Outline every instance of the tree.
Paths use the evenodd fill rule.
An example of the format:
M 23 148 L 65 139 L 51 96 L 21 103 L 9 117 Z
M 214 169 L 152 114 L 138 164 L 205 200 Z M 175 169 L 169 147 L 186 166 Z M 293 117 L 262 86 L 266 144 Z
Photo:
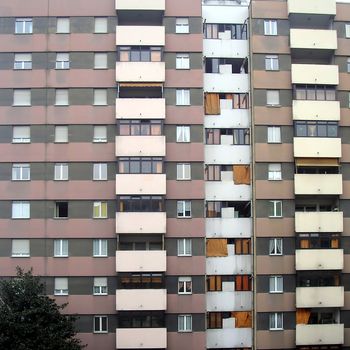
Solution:
M 75 338 L 76 332 L 74 323 L 78 317 L 72 316 L 62 315 L 60 311 L 64 309 L 67 304 L 58 306 L 55 301 L 44 294 L 44 285 L 40 282 L 40 278 L 32 275 L 32 270 L 25 272 L 17 266 L 17 277 L 12 279 L 0 281 L 0 349 L 13 350 L 79 350 L 85 347 L 79 339 Z

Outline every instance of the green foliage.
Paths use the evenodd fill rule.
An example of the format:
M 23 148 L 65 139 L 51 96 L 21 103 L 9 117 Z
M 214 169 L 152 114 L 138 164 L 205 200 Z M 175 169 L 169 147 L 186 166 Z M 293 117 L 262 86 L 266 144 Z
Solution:
M 60 311 L 66 307 L 66 304 L 60 306 L 55 303 L 55 301 L 44 294 L 44 286 L 40 281 L 39 277 L 33 276 L 32 271 L 24 272 L 21 268 L 17 267 L 17 277 L 12 279 L 0 281 L 0 349 L 13 350 L 79 350 L 85 347 L 81 344 L 80 340 L 75 338 L 76 333 L 74 324 L 76 320 L 76 316 L 70 316 L 62 315 Z

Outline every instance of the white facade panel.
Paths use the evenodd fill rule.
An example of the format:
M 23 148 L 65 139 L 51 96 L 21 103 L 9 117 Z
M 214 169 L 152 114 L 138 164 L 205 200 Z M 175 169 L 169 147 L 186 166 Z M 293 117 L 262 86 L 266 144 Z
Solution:
M 234 58 L 244 58 L 248 56 L 248 40 L 236 40 L 228 39 L 230 40 L 218 39 L 203 39 L 203 55 L 208 58 L 212 57 L 217 58 L 217 57 Z
M 205 196 L 206 200 L 251 200 L 251 190 L 250 185 L 234 185 L 234 182 L 226 181 L 214 181 L 210 182 L 205 182 Z
M 206 237 L 209 238 L 222 238 L 220 237 L 230 238 L 234 237 L 241 238 L 251 237 L 252 225 L 252 218 L 206 218 Z
M 204 122 L 205 128 L 246 128 L 250 127 L 250 123 L 249 110 L 245 109 L 221 109 L 221 115 L 209 115 L 205 116 L 205 120 Z
M 206 331 L 207 339 L 207 348 L 229 348 L 252 347 L 252 328 L 227 328 L 225 329 L 209 329 Z
M 205 73 L 204 76 L 204 90 L 205 92 L 234 93 L 243 93 L 249 91 L 249 78 L 248 74 L 241 73 L 235 74 L 229 74 L 225 73 L 223 74 L 209 73 Z
M 207 292 L 206 296 L 207 306 L 207 312 L 232 311 L 248 311 L 252 310 L 252 296 L 253 296 L 252 292 L 227 292 L 221 291 L 223 292 Z
M 208 164 L 248 164 L 251 162 L 250 145 L 242 145 L 238 146 L 230 145 L 205 145 L 205 163 Z
M 247 274 L 252 274 L 252 256 L 248 255 L 230 255 L 226 257 L 210 257 L 206 259 L 206 269 L 207 275 L 224 275 Z

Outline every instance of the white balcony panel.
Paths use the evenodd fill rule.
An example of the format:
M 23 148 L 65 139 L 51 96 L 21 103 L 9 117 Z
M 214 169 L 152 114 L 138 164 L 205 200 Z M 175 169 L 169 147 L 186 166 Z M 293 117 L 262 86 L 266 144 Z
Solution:
M 252 236 L 252 218 L 208 218 L 204 221 L 206 221 L 206 238 L 219 238 L 223 237 L 227 238 L 231 238 L 235 237 L 240 238 L 247 238 Z
M 157 157 L 165 156 L 165 136 L 117 136 L 115 144 L 117 157 L 123 156 L 132 157 L 149 157 L 153 156 Z
M 344 287 L 340 286 L 330 286 L 326 287 L 296 287 L 296 308 L 307 308 L 330 307 L 344 307 Z
M 307 29 L 290 29 L 290 37 L 291 49 L 306 49 L 329 50 L 337 50 L 337 34 L 336 30 Z
M 293 100 L 293 120 L 304 120 L 327 121 L 340 121 L 340 101 L 313 101 Z
M 343 232 L 343 212 L 295 212 L 295 231 L 299 233 L 304 232 L 308 233 L 313 232 L 326 232 L 324 233 L 333 232 Z
M 203 55 L 208 58 L 216 58 L 220 57 L 227 58 L 243 58 L 247 57 L 249 53 L 248 46 L 248 40 L 235 40 L 213 39 L 203 39 Z
M 297 137 L 293 139 L 294 157 L 303 158 L 341 158 L 342 153 L 341 146 L 341 138 L 331 138 L 309 137 Z
M 225 257 L 210 257 L 206 259 L 206 271 L 208 275 L 225 275 L 246 274 L 252 274 L 252 256 L 248 255 L 232 255 Z
M 116 62 L 116 81 L 119 82 L 165 82 L 165 62 Z
M 119 119 L 165 119 L 165 98 L 116 98 L 116 118 Z
M 211 73 L 205 73 L 204 76 L 204 92 L 228 93 L 243 93 L 249 91 L 249 78 L 248 74 L 233 74 L 225 73 L 221 74 Z
M 140 195 L 144 194 L 151 195 L 166 195 L 166 174 L 116 174 L 116 195 L 126 195 L 135 194 Z
M 208 23 L 221 23 L 225 24 L 230 23 L 239 23 L 243 24 L 245 20 L 249 15 L 248 6 L 235 6 L 202 5 L 202 15 L 204 20 Z M 224 5 L 224 1 L 221 0 L 222 4 Z
M 205 128 L 246 128 L 250 127 L 250 118 L 248 109 L 225 109 L 221 108 L 221 115 L 205 115 L 204 122 Z
M 162 11 L 166 10 L 165 9 L 165 0 L 149 0 L 145 1 L 135 0 L 116 0 L 115 2 L 117 11 L 124 10 L 137 10 L 135 11 L 141 10 Z
M 116 26 L 116 45 L 119 46 L 165 46 L 165 26 L 131 26 Z
M 251 200 L 251 189 L 250 185 L 235 185 L 233 181 L 212 181 L 205 183 L 205 196 L 206 200 Z
M 227 311 L 227 312 L 234 311 L 252 311 L 252 300 L 253 292 L 233 292 L 235 291 L 227 292 L 223 291 L 221 292 L 207 292 L 206 296 L 207 310 L 208 312 L 212 312 Z
M 296 270 L 342 270 L 344 266 L 344 254 L 343 249 L 297 249 L 295 258 L 296 260 Z
M 205 163 L 208 164 L 224 164 L 222 165 L 229 164 L 249 164 L 251 159 L 251 153 L 249 145 L 238 146 L 234 145 L 205 145 Z
M 116 272 L 162 272 L 166 271 L 166 251 L 161 250 L 159 251 L 153 250 L 155 251 L 122 251 L 118 250 L 120 251 L 116 251 Z
M 116 331 L 116 349 L 167 349 L 167 328 L 117 328 Z
M 296 327 L 296 346 L 307 345 L 331 345 L 344 344 L 344 324 L 317 324 L 309 325 L 298 324 Z
M 118 289 L 116 292 L 116 311 L 134 311 L 157 310 L 166 310 L 167 304 L 167 298 L 166 289 Z
M 291 14 L 293 13 L 298 14 L 305 14 L 326 15 L 330 15 L 336 16 L 336 0 L 306 0 L 308 1 L 302 0 L 288 0 L 288 13 Z
M 339 85 L 339 70 L 338 65 L 331 65 L 309 64 L 292 64 L 292 68 L 291 72 L 292 76 L 292 84 L 310 84 L 333 85 Z
M 220 348 L 231 348 L 252 347 L 252 328 L 226 328 L 224 329 L 209 329 L 206 331 L 207 343 L 207 348 L 215 349 Z
M 294 174 L 294 190 L 296 195 L 342 195 L 342 174 Z
M 134 234 L 146 234 L 150 233 L 159 234 L 164 234 L 166 231 L 166 212 L 116 212 L 116 234 L 128 234 L 126 233 Z

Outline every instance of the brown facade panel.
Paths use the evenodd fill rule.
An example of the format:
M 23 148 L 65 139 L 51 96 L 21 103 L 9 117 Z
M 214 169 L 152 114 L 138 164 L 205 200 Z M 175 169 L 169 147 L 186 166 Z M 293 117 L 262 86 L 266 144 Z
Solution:
M 252 52 L 256 53 L 277 54 L 290 54 L 289 41 L 289 37 L 285 36 L 268 36 L 256 35 L 251 38 Z
M 275 181 L 259 180 L 255 182 L 256 199 L 294 199 L 294 182 L 285 180 L 281 181 Z
M 204 199 L 205 195 L 205 191 L 202 180 L 183 181 L 171 180 L 167 180 L 167 189 L 166 191 L 167 195 L 167 199 Z
M 256 266 L 257 274 L 295 274 L 295 255 L 289 255 L 287 256 L 258 256 L 256 259 Z
M 295 293 L 257 293 L 256 308 L 256 312 L 289 312 L 287 311 L 295 312 Z
M 103 337 L 103 346 L 107 349 L 116 349 L 116 334 L 114 333 L 102 334 L 104 335 L 96 336 L 95 334 L 91 333 L 78 333 L 77 335 L 79 339 L 81 339 L 83 344 L 88 344 L 87 350 L 101 350 L 101 336 Z M 92 324 L 91 327 L 92 329 Z
M 201 16 L 202 10 L 201 2 L 199 1 L 195 1 L 179 0 L 175 2 L 172 0 L 166 0 L 166 5 L 165 16 L 187 16 L 185 17 L 192 16 Z
M 203 116 L 204 112 L 203 110 L 203 106 L 190 106 L 186 107 L 186 106 L 179 108 L 177 106 L 173 106 L 167 105 L 166 108 L 166 123 L 169 124 L 185 125 L 192 124 L 196 124 L 203 125 Z
M 195 275 L 205 275 L 205 266 L 206 268 L 205 256 L 194 256 L 187 258 L 168 256 L 167 259 L 167 274 L 172 275 L 182 276 Z
M 176 34 L 166 34 L 166 40 L 165 51 L 170 52 L 203 52 L 203 39 L 202 41 L 203 35 L 201 34 L 186 34 L 182 35 Z
M 191 237 L 205 237 L 205 221 L 201 218 L 183 219 L 171 218 L 167 218 L 167 237 L 184 237 L 182 238 Z
M 293 151 L 293 144 L 274 144 L 257 143 L 255 146 L 255 162 L 294 162 Z
M 203 85 L 203 71 L 196 69 L 186 70 L 182 70 L 166 69 L 165 87 L 182 88 L 190 88 L 188 87 L 201 88 Z
M 347 4 L 337 3 L 337 5 L 335 21 L 346 21 L 348 22 L 350 18 L 350 6 Z
M 204 145 L 201 143 L 182 143 L 184 144 L 176 143 L 167 143 L 166 148 L 166 161 L 175 161 L 179 162 L 184 161 L 199 161 L 204 162 Z
M 286 330 L 282 331 L 257 331 L 257 349 L 277 349 L 275 350 L 284 349 L 295 349 L 295 330 Z
M 255 71 L 252 73 L 253 77 L 252 77 L 254 84 L 254 88 L 273 89 L 291 89 L 291 72 L 287 71 L 272 72 L 268 71 Z
M 295 235 L 294 222 L 294 218 L 271 219 L 267 218 L 256 218 L 256 229 L 255 233 L 257 237 L 294 237 Z
M 280 19 L 287 19 L 288 15 L 287 2 L 282 1 L 260 0 L 253 0 L 251 5 L 252 9 L 252 16 L 253 18 Z
M 169 332 L 167 335 L 168 342 L 167 347 L 168 350 L 188 349 L 195 350 L 206 350 L 206 332 L 201 332 L 183 333 Z
M 279 125 L 292 125 L 293 123 L 291 117 L 292 113 L 292 109 L 289 107 L 272 107 L 258 106 L 253 107 L 254 111 L 254 125 L 275 125 L 277 120 Z
M 180 295 L 175 294 L 168 294 L 167 299 L 167 313 L 202 313 L 206 308 L 206 299 L 205 294 Z

